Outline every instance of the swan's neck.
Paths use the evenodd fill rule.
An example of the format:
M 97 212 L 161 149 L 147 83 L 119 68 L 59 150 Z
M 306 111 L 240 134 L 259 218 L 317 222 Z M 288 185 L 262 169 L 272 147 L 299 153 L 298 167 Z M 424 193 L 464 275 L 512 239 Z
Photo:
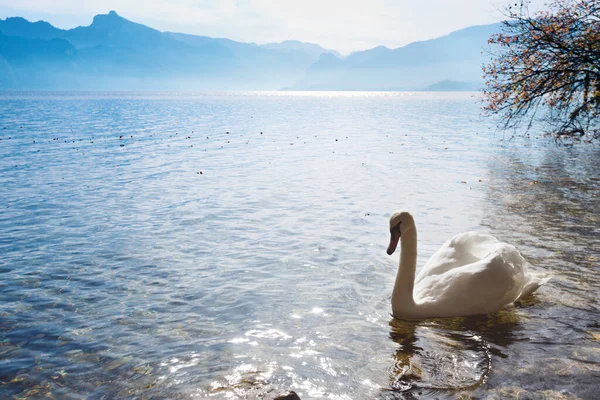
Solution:
M 394 316 L 400 317 L 405 316 L 412 310 L 415 304 L 413 294 L 416 267 L 417 257 L 417 235 L 416 228 L 414 227 L 408 231 L 401 234 L 401 250 L 399 268 L 397 274 L 392 297 L 392 309 Z

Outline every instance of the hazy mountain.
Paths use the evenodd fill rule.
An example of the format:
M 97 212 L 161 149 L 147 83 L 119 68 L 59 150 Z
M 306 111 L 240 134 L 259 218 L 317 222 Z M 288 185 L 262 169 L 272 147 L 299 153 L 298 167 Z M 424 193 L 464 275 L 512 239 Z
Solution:
M 237 42 L 229 39 L 223 38 L 214 38 L 203 36 L 188 34 L 168 32 L 164 32 L 164 37 L 165 36 L 192 46 L 203 46 L 209 44 L 218 44 L 229 49 L 233 50 L 252 49 L 256 49 L 258 46 L 252 43 L 247 43 Z
M 222 38 L 213 38 L 188 34 L 165 32 L 166 36 L 192 46 L 201 46 L 213 43 L 229 50 L 243 67 L 238 71 L 245 76 L 254 76 L 254 79 L 269 80 L 276 79 L 279 87 L 296 82 L 304 73 L 309 66 L 318 60 L 318 55 L 315 56 L 313 51 L 305 51 L 301 49 L 271 49 L 251 43 L 244 43 Z M 321 47 L 317 45 L 306 44 L 312 46 Z
M 309 43 L 293 40 L 288 40 L 278 43 L 269 43 L 260 46 L 267 49 L 289 51 L 297 51 L 305 53 L 313 56 L 316 62 L 322 54 L 326 53 L 330 53 L 334 55 L 339 58 L 342 56 L 337 52 L 338 51 L 325 49 L 317 44 Z
M 3 45 L 0 49 L 0 72 L 4 72 L 5 78 L 0 80 L 3 87 L 26 88 L 140 89 L 275 89 L 296 82 L 316 59 L 312 53 L 300 51 L 281 51 L 229 40 L 157 31 L 144 25 L 132 22 L 112 11 L 108 14 L 95 16 L 91 25 L 67 30 L 58 29 L 43 21 L 33 23 L 19 17 L 0 20 L 0 31 L 3 35 Z M 38 52 L 45 54 L 56 46 L 57 41 L 69 46 L 69 54 L 57 53 L 51 63 L 34 55 Z M 16 62 L 15 53 L 28 54 L 22 61 Z M 27 78 L 32 70 L 45 78 Z
M 475 88 L 481 84 L 481 64 L 487 59 L 483 53 L 489 36 L 501 29 L 499 24 L 476 26 L 457 31 L 446 36 L 426 41 L 416 42 L 394 50 L 381 46 L 368 50 L 353 53 L 344 59 L 334 58 L 329 55 L 324 55 L 308 69 L 306 75 L 296 84 L 295 89 L 368 90 L 417 90 L 425 88 L 442 81 L 459 81 Z
M 325 49 L 315 44 L 292 41 L 260 45 L 210 37 L 160 31 L 128 20 L 111 11 L 107 14 L 95 16 L 90 25 L 67 30 L 59 29 L 43 21 L 33 22 L 17 17 L 0 20 L 0 87 L 31 89 L 99 89 L 126 90 L 130 89 L 221 90 L 279 89 L 283 87 L 317 90 L 463 90 L 477 87 L 481 82 L 480 64 L 486 59 L 481 53 L 490 34 L 498 31 L 499 25 L 470 27 L 433 40 L 412 43 L 398 49 L 379 47 L 354 53 L 342 59 L 337 52 Z
M 423 90 L 428 91 L 475 91 L 479 89 L 478 83 L 472 83 L 457 81 L 447 80 L 443 80 L 427 87 Z
M 67 30 L 57 28 L 44 21 L 31 22 L 19 17 L 8 18 L 0 21 L 0 31 L 5 35 L 47 40 L 56 38 L 67 40 L 77 49 L 99 46 L 134 47 L 162 46 L 169 45 L 181 48 L 182 43 L 171 38 L 161 32 L 138 23 L 132 22 L 120 16 L 115 11 L 111 11 L 107 14 L 97 15 L 93 18 L 92 24 L 88 26 L 82 26 Z
M 29 87 L 44 88 L 60 88 L 62 82 L 77 75 L 81 61 L 76 49 L 68 42 L 60 39 L 44 40 L 4 35 L 0 32 L 0 89 L 19 87 L 21 82 L 28 82 Z M 49 86 L 48 82 L 57 82 Z
M 8 36 L 15 36 L 33 39 L 43 39 L 47 40 L 60 37 L 60 30 L 56 28 L 47 22 L 43 21 L 39 21 L 34 23 L 30 22 L 23 18 L 19 17 L 11 17 L 4 20 L 0 19 L 0 32 Z

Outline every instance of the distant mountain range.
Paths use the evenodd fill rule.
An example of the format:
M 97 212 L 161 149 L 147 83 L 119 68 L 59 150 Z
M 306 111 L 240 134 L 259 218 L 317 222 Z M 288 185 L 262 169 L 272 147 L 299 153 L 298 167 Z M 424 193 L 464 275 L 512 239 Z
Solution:
M 463 90 L 478 88 L 481 84 L 480 67 L 485 58 L 481 53 L 490 35 L 499 29 L 498 25 L 471 27 L 440 38 L 422 42 L 416 42 L 395 50 L 382 47 L 354 53 L 344 58 L 338 53 L 315 44 L 292 41 L 262 45 L 179 33 L 162 32 L 128 20 L 111 11 L 107 14 L 95 16 L 91 25 L 67 30 L 59 29 L 44 21 L 31 22 L 19 17 L 0 19 L 0 89 L 129 90 L 261 90 L 286 88 L 296 90 Z

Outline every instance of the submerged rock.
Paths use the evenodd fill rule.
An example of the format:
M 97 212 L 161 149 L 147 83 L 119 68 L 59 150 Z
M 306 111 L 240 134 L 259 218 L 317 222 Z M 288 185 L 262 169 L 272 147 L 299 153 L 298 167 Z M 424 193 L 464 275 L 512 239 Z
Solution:
M 299 396 L 293 391 L 289 391 L 288 393 L 275 397 L 274 400 L 301 400 Z

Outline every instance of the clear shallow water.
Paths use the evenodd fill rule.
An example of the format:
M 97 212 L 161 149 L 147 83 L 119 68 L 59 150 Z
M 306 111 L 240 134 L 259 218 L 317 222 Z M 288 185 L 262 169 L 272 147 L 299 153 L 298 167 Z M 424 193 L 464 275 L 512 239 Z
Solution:
M 304 399 L 423 398 L 596 398 L 600 392 L 600 224 L 600 149 L 593 145 L 566 147 L 536 138 L 512 140 L 494 132 L 478 116 L 478 101 L 466 94 L 332 93 L 151 94 L 147 93 L 5 93 L 0 95 L 0 398 L 271 398 L 292 388 Z M 489 316 L 415 322 L 392 320 L 389 304 L 398 258 L 386 256 L 389 214 L 400 207 L 414 213 L 419 231 L 420 264 L 451 235 L 468 230 L 486 231 L 517 246 L 538 269 L 553 272 L 554 279 L 524 303 Z

